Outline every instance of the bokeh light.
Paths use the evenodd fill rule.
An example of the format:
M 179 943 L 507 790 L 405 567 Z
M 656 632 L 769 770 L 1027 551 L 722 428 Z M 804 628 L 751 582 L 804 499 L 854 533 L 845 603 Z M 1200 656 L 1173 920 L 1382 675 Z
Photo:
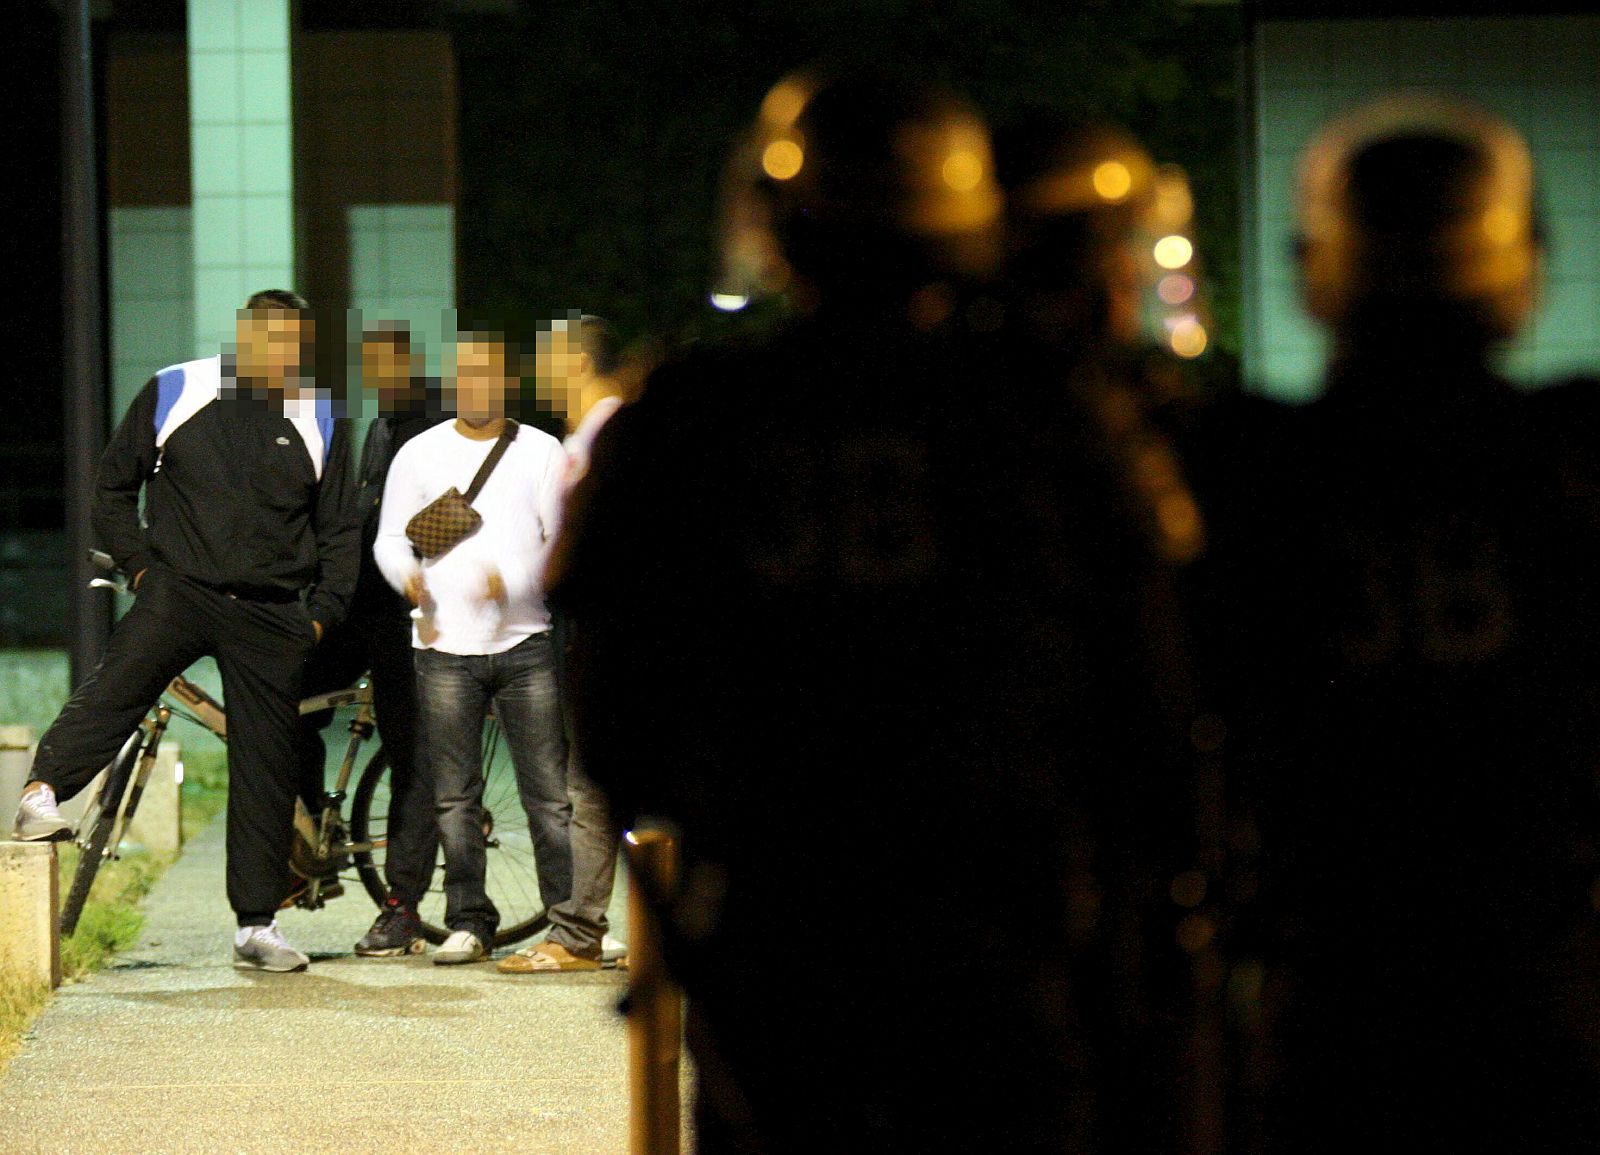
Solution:
M 763 152 L 762 166 L 767 175 L 782 182 L 791 179 L 799 173 L 804 163 L 804 154 L 799 144 L 789 139 L 779 139 L 769 144 Z
M 1193 279 L 1185 274 L 1174 273 L 1163 277 L 1157 285 L 1157 295 L 1162 302 L 1170 306 L 1184 305 L 1194 297 L 1196 287 Z
M 1196 318 L 1188 317 L 1180 320 L 1173 326 L 1169 339 L 1170 346 L 1175 354 L 1186 359 L 1190 359 L 1200 356 L 1205 350 L 1208 344 L 1208 335 L 1203 325 Z
M 1193 216 L 1193 202 L 1187 176 L 1181 166 L 1169 164 L 1161 167 L 1155 178 L 1155 217 L 1169 229 L 1183 228 Z
M 1185 236 L 1173 234 L 1162 238 L 1154 245 L 1154 257 L 1157 264 L 1163 268 L 1174 270 L 1180 269 L 1189 263 L 1194 253 L 1193 245 Z
M 1133 177 L 1127 166 L 1117 161 L 1104 161 L 1093 170 L 1091 179 L 1096 192 L 1104 201 L 1115 202 L 1125 199 L 1132 187 Z
M 764 98 L 761 108 L 762 117 L 771 122 L 785 126 L 791 125 L 798 117 L 805 106 L 807 95 L 805 88 L 793 79 L 777 84 Z
M 978 186 L 984 175 L 984 166 L 982 158 L 972 151 L 961 149 L 950 153 L 942 167 L 942 176 L 947 185 L 959 192 L 969 192 Z

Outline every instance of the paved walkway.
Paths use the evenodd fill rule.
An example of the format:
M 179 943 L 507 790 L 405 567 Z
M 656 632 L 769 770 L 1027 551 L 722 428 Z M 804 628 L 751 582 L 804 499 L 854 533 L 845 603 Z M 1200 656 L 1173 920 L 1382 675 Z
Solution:
M 0 1149 L 11 1155 L 72 1153 L 265 1152 L 288 1155 L 328 1152 L 509 1150 L 609 1155 L 627 1150 L 625 1032 L 615 1007 L 626 986 L 623 972 L 530 976 L 501 976 L 489 964 L 436 968 L 426 958 L 363 961 L 349 952 L 375 912 L 357 883 L 321 912 L 287 911 L 279 921 L 289 939 L 314 958 L 309 973 L 281 975 L 236 972 L 231 965 L 231 920 L 223 892 L 223 822 L 219 820 L 193 842 L 151 895 L 143 941 L 103 973 L 61 990 L 0 1082 Z M 624 937 L 622 881 L 619 877 L 614 933 Z

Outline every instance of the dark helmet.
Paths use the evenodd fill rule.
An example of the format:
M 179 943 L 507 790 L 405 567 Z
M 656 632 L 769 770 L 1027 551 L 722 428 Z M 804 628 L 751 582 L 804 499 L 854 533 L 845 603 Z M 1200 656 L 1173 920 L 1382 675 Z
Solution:
M 1153 329 L 1162 343 L 1184 356 L 1198 355 L 1206 341 L 1195 246 L 1190 236 L 1194 205 L 1185 173 L 1177 165 L 1158 165 L 1139 141 L 1123 128 L 1107 122 L 1071 120 L 1049 111 L 1025 116 L 1000 135 L 997 147 L 999 172 L 1008 207 L 1007 270 L 1023 296 L 1033 324 L 1056 335 L 1134 344 L 1144 328 Z
M 1534 168 L 1526 143 L 1510 125 L 1480 108 L 1435 96 L 1412 94 L 1388 98 L 1341 117 L 1322 131 L 1303 153 L 1299 172 L 1297 241 L 1305 306 L 1315 318 L 1338 327 L 1364 306 L 1443 305 L 1493 339 L 1512 336 L 1527 322 L 1536 299 L 1542 251 L 1534 204 Z
M 796 276 L 814 288 L 853 285 L 868 289 L 939 275 L 982 277 L 997 266 L 1002 200 L 995 180 L 988 131 L 979 116 L 959 98 L 927 85 L 874 73 L 824 79 L 795 72 L 766 94 L 758 119 L 734 153 L 727 171 L 722 210 L 722 268 L 717 291 L 749 296 L 786 290 Z

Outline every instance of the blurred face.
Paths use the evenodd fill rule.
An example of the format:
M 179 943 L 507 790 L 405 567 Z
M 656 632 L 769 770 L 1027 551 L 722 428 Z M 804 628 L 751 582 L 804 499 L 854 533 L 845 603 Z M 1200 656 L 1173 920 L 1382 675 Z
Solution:
M 241 378 L 249 378 L 272 392 L 282 391 L 290 377 L 309 373 L 312 363 L 312 343 L 314 339 L 314 323 L 310 317 L 292 310 L 267 308 L 240 311 L 236 326 L 236 374 Z
M 453 386 L 456 415 L 466 421 L 485 421 L 504 416 L 508 399 L 517 384 L 508 371 L 508 352 L 503 342 L 474 339 L 461 340 L 455 347 L 455 371 Z
M 536 381 L 540 397 L 559 415 L 571 421 L 580 407 L 580 392 L 582 385 L 592 377 L 592 363 L 584 352 L 576 335 L 566 331 L 552 331 L 540 335 L 536 359 Z
M 412 400 L 414 387 L 414 375 L 413 355 L 407 347 L 388 340 L 367 340 L 361 346 L 361 366 L 363 387 L 378 398 L 380 412 L 391 413 L 407 408 Z

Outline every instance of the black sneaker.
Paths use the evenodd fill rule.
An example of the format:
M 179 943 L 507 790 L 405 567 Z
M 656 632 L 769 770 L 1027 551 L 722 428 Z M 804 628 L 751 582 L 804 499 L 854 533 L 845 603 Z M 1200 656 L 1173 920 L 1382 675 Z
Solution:
M 386 900 L 372 927 L 355 946 L 355 954 L 365 957 L 397 957 L 420 953 L 426 948 L 422 925 L 417 913 L 394 897 Z

